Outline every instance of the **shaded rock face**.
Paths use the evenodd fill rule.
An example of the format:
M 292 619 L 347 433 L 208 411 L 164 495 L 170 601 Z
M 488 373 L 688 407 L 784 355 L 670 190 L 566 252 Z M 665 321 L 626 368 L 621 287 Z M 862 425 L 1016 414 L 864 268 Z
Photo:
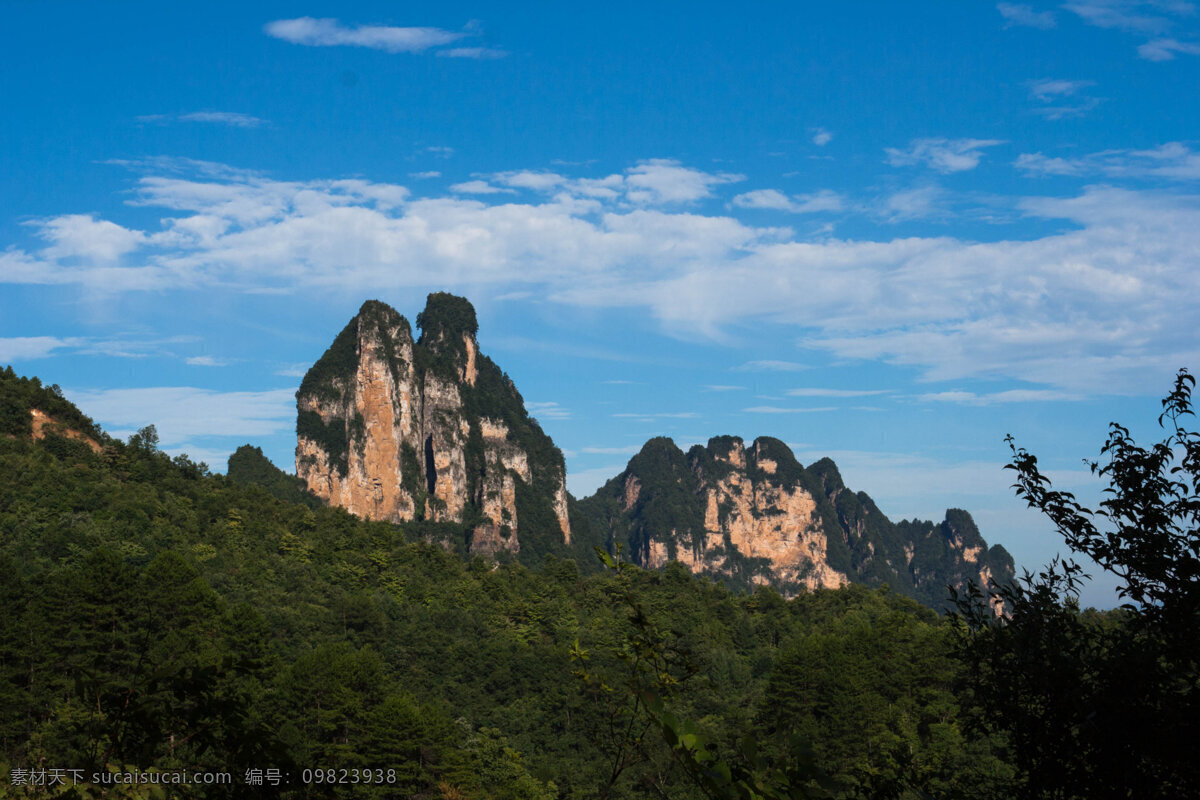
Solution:
M 673 560 L 742 588 L 771 584 L 788 596 L 807 590 L 838 587 L 851 582 L 882 585 L 935 606 L 944 605 L 950 585 L 962 585 L 966 578 L 1008 580 L 1013 574 L 1012 560 L 1001 547 L 989 549 L 965 511 L 949 510 L 943 524 L 915 521 L 892 524 L 865 494 L 847 491 L 833 462 L 825 458 L 805 469 L 783 442 L 763 436 L 747 447 L 739 437 L 717 437 L 685 454 L 666 438 L 652 439 L 619 476 L 578 505 L 593 527 L 607 534 L 610 549 L 620 543 L 637 564 L 654 568 Z
M 426 308 L 416 319 L 423 335 L 415 342 L 407 319 L 379 301 L 368 301 L 306 375 L 298 393 L 296 472 L 313 494 L 362 517 L 403 523 L 414 519 L 470 524 L 469 550 L 489 555 L 520 552 L 521 516 L 557 520 L 557 530 L 552 532 L 561 544 L 571 540 L 566 510 L 565 470 L 561 453 L 526 411 L 516 388 L 491 360 L 477 351 L 475 311 L 465 299 L 439 293 L 430 295 Z

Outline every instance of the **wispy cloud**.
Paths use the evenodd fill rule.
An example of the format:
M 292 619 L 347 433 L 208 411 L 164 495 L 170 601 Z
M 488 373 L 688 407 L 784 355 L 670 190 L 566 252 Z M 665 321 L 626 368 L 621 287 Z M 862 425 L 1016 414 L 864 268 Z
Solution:
M 769 189 L 752 191 L 737 195 L 731 201 L 734 206 L 744 208 L 778 210 L 797 214 L 841 211 L 844 207 L 844 201 L 841 195 L 828 189 L 810 194 L 788 196 L 777 190 Z
M 1109 150 L 1078 157 L 1051 157 L 1041 153 L 1021 154 L 1015 162 L 1016 167 L 1032 174 L 1091 177 L 1100 176 L 1115 178 L 1151 178 L 1190 181 L 1200 178 L 1200 153 L 1180 142 L 1170 142 L 1148 150 Z
M 540 419 L 569 419 L 571 415 L 569 410 L 563 407 L 557 401 L 543 401 L 541 402 L 526 402 L 525 407 L 529 414 Z
M 1005 20 L 1005 27 L 1021 26 L 1042 29 L 1049 29 L 1056 27 L 1056 20 L 1054 14 L 1049 11 L 1036 12 L 1031 6 L 1026 4 L 998 3 L 996 8 Z
M 1082 395 L 1054 390 L 1042 390 L 1021 389 L 985 394 L 978 394 L 968 391 L 954 390 L 918 395 L 918 400 L 929 402 L 942 402 L 976 406 L 1015 403 L 1062 401 L 1077 401 L 1085 399 Z
M 164 124 L 175 122 L 195 122 L 215 124 L 238 128 L 256 128 L 267 124 L 266 120 L 245 113 L 222 111 L 213 111 L 209 110 L 167 115 L 160 114 L 152 115 L 145 115 L 137 117 L 138 122 Z
M 1173 60 L 1177 54 L 1192 55 L 1200 55 L 1200 44 L 1193 42 L 1187 42 L 1167 37 L 1154 39 L 1143 44 L 1138 47 L 1138 52 L 1141 57 L 1148 60 L 1159 62 Z
M 451 48 L 437 51 L 436 55 L 440 57 L 459 58 L 482 60 L 491 60 L 504 58 L 510 54 L 501 48 L 481 47 L 463 47 Z
M 643 448 L 639 445 L 630 445 L 632 446 L 614 447 L 585 447 L 581 448 L 581 453 L 594 454 L 619 455 L 635 455 Z
M 945 198 L 945 191 L 940 187 L 932 184 L 894 192 L 881 199 L 876 205 L 877 216 L 888 222 L 901 222 L 947 215 L 948 213 L 942 202 Z
M 0 363 L 7 364 L 48 357 L 58 350 L 78 347 L 83 340 L 75 338 L 63 338 L 47 336 L 35 337 L 12 337 L 6 338 L 0 337 Z
M 1194 20 L 1196 13 L 1196 4 L 1182 0 L 1077 0 L 1064 4 L 1063 8 L 1077 15 L 1087 24 L 1098 27 L 1119 30 L 1148 39 L 1136 49 L 1142 59 L 1159 62 L 1172 60 L 1178 55 L 1200 55 L 1200 42 L 1196 41 L 1196 30 L 1189 31 L 1190 41 L 1175 34 L 1180 22 Z
M 789 414 L 818 413 L 836 411 L 840 409 L 836 407 L 795 408 L 771 406 L 756 406 L 743 409 L 746 413 L 765 414 Z
M 976 168 L 984 155 L 983 149 L 1005 143 L 1001 140 L 987 139 L 965 139 L 923 138 L 913 140 L 907 149 L 885 148 L 888 157 L 887 162 L 894 166 L 908 166 L 922 164 L 944 174 L 970 170 Z
M 468 36 L 466 32 L 430 27 L 403 27 L 372 25 L 347 26 L 332 18 L 301 17 L 268 22 L 264 29 L 269 36 L 295 44 L 310 46 L 355 46 L 377 49 L 392 53 L 420 53 L 432 48 L 451 44 Z
M 823 147 L 832 141 L 834 137 L 833 133 L 823 128 L 815 128 L 811 138 L 812 143 L 820 147 Z
M 1094 81 L 1086 80 L 1042 79 L 1028 82 L 1030 95 L 1036 99 L 1045 101 L 1064 96 L 1073 96 L 1082 90 L 1095 85 Z
M 720 392 L 743 391 L 747 389 L 747 387 L 738 385 L 707 385 L 703 388 L 708 392 Z
M 449 187 L 452 192 L 464 194 L 477 194 L 481 195 L 503 193 L 515 194 L 515 190 L 501 187 L 494 186 L 483 180 L 473 180 L 454 184 Z
M 1033 109 L 1035 113 L 1052 120 L 1081 116 L 1099 105 L 1099 98 L 1081 96 L 1085 90 L 1096 84 L 1091 80 L 1040 79 L 1027 82 L 1031 99 L 1040 104 Z M 1069 100 L 1076 97 L 1074 103 Z
M 736 371 L 758 371 L 791 372 L 800 371 L 810 369 L 809 365 L 796 362 L 777 360 L 753 360 L 744 363 L 733 369 Z
M 649 159 L 640 161 L 620 174 L 613 174 L 599 178 L 570 178 L 555 172 L 529 170 L 508 171 L 486 176 L 492 185 L 549 194 L 565 194 L 583 200 L 605 202 L 617 202 L 639 206 L 689 204 L 713 196 L 715 186 L 739 182 L 745 179 L 744 175 L 722 172 L 714 173 L 686 166 L 673 159 Z
M 656 413 L 615 413 L 611 416 L 617 418 L 624 418 L 648 420 L 657 419 L 692 419 L 700 417 L 697 412 L 660 412 Z
M 1063 8 L 1077 15 L 1086 23 L 1097 27 L 1118 29 L 1133 33 L 1152 34 L 1159 33 L 1168 29 L 1172 23 L 1169 18 L 1157 13 L 1142 13 L 1143 9 L 1152 8 L 1157 11 L 1172 7 L 1192 6 L 1190 3 L 1176 3 L 1144 2 L 1140 0 L 1082 0 L 1075 2 L 1064 3 Z
M 226 366 L 231 362 L 227 360 L 206 355 L 185 358 L 185 363 L 192 366 L 219 367 Z
M 441 177 L 442 172 L 436 171 L 425 171 L 421 172 L 410 173 L 410 177 L 420 180 L 431 179 Z
M 827 388 L 817 388 L 809 387 L 789 390 L 785 394 L 795 397 L 827 397 L 844 398 L 870 396 L 888 394 L 892 390 L 847 390 Z
M 0 283 L 73 284 L 108 293 L 145 290 L 202 291 L 218 285 L 225 291 L 414 291 L 436 275 L 440 288 L 534 293 L 548 303 L 642 310 L 671 334 L 716 339 L 766 321 L 807 349 L 917 368 L 925 379 L 1009 378 L 1066 392 L 1142 392 L 1182 366 L 1200 363 L 1200 347 L 1178 308 L 1200 306 L 1194 254 L 1200 251 L 1200 196 L 1094 186 L 1067 197 L 1029 197 L 1016 202 L 1015 211 L 1035 219 L 1062 220 L 1061 230 L 1024 240 L 977 242 L 947 236 L 811 241 L 782 228 L 756 227 L 719 213 L 635 206 L 620 198 L 604 201 L 548 190 L 529 202 L 514 195 L 413 198 L 404 187 L 361 180 L 276 181 L 255 173 L 206 166 L 191 177 L 165 169 L 139 176 L 129 202 L 155 211 L 130 217 L 154 221 L 146 231 L 92 216 L 45 219 L 33 226 L 44 247 L 0 251 Z M 1187 178 L 1200 168 L 1190 148 L 1178 143 L 1144 151 L 1117 151 L 1060 163 L 1073 173 Z M 754 360 L 735 370 L 790 372 L 806 368 L 797 361 Z M 628 360 L 627 353 L 597 356 Z

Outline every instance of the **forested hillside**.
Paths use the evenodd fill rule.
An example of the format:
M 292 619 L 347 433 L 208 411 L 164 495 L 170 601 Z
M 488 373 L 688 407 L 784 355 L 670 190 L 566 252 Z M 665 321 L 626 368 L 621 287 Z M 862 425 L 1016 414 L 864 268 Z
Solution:
M 817 589 L 786 600 L 770 587 L 739 594 L 676 563 L 648 572 L 607 553 L 584 563 L 548 555 L 537 568 L 462 556 L 462 530 L 445 523 L 372 523 L 315 502 L 249 447 L 233 457 L 230 478 L 158 451 L 152 427 L 116 442 L 50 389 L 6 371 L 0 377 L 9 433 L 0 436 L 0 771 L 0 797 L 345 797 L 537 800 L 541 798 L 1058 798 L 1195 796 L 1200 779 L 1194 752 L 1197 712 L 1197 494 L 1200 490 L 1200 436 L 1179 426 L 1190 413 L 1190 376 L 1182 372 L 1164 408 L 1171 434 L 1164 444 L 1143 450 L 1116 424 L 1097 470 L 1115 485 L 1102 511 L 1120 526 L 1103 534 L 1070 495 L 1052 491 L 1032 455 L 1013 447 L 1019 493 L 1058 524 L 1069 545 L 1121 576 L 1130 607 L 1113 612 L 1080 611 L 1075 599 L 1082 571 L 1068 561 L 988 593 L 969 586 L 948 618 L 884 588 Z M 156 785 L 156 779 L 202 772 L 227 776 L 225 783 Z M 41 407 L 54 411 L 39 436 L 12 421 Z M 112 785 L 114 775 L 140 776 L 134 784 Z
M 1001 738 L 973 738 L 964 727 L 974 711 L 957 692 L 952 627 L 933 612 L 894 594 L 857 587 L 807 594 L 787 603 L 771 590 L 739 595 L 676 566 L 657 572 L 602 570 L 550 557 L 537 569 L 472 560 L 424 540 L 440 533 L 433 524 L 406 526 L 360 520 L 338 509 L 289 502 L 156 450 L 152 428 L 122 443 L 103 436 L 100 453 L 63 437 L 0 436 L 0 770 L 47 768 L 229 771 L 232 787 L 172 787 L 177 796 L 245 796 L 247 770 L 278 769 L 291 783 L 262 789 L 271 796 L 477 798 L 695 797 L 699 790 L 667 738 L 648 722 L 629 665 L 651 624 L 671 687 L 666 710 L 706 738 L 712 756 L 730 764 L 807 763 L 789 749 L 797 732 L 815 760 L 801 776 L 842 796 L 1003 794 L 1014 778 Z M 305 769 L 385 769 L 383 786 L 319 785 Z M 42 402 L 45 390 L 9 375 L 3 389 Z M 644 616 L 636 620 L 623 598 L 636 597 Z M 747 761 L 746 741 L 761 755 Z

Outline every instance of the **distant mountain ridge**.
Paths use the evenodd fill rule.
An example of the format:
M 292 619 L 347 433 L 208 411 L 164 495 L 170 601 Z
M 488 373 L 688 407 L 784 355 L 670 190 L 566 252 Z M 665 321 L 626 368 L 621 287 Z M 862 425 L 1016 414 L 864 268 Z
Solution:
M 833 461 L 825 457 L 805 469 L 781 440 L 761 436 L 748 447 L 740 437 L 721 436 L 683 452 L 668 438 L 651 439 L 620 474 L 578 505 L 580 513 L 603 535 L 610 550 L 620 544 L 634 562 L 652 568 L 677 560 L 692 569 L 740 586 L 772 585 L 786 595 L 819 588 L 833 588 L 850 583 L 884 585 L 936 608 L 945 604 L 948 585 L 962 586 L 969 577 L 981 582 L 1010 580 L 1014 574 L 1012 557 L 999 544 L 989 548 L 967 511 L 950 509 L 941 523 L 914 520 L 891 523 L 866 493 L 849 491 Z
M 988 546 L 968 512 L 950 508 L 942 521 L 890 521 L 867 494 L 848 490 L 834 462 L 826 457 L 804 468 L 781 440 L 761 436 L 748 445 L 736 436 L 718 436 L 683 453 L 669 438 L 651 438 L 623 471 L 589 497 L 578 501 L 566 492 L 563 454 L 526 409 L 516 386 L 496 364 L 477 350 L 475 310 L 466 299 L 436 292 L 416 319 L 422 335 L 415 340 L 407 319 L 380 301 L 367 301 L 305 376 L 297 393 L 297 475 L 282 473 L 256 447 L 244 446 L 229 458 L 228 480 L 256 485 L 291 504 L 337 506 L 363 518 L 401 524 L 411 535 L 438 540 L 460 552 L 539 566 L 547 555 L 574 559 L 586 570 L 595 567 L 593 548 L 599 546 L 651 570 L 673 561 L 739 589 L 772 586 L 785 595 L 855 583 L 883 586 L 933 607 L 944 607 L 948 585 L 961 586 L 969 579 L 1004 582 L 1013 578 L 1013 560 L 1001 545 Z M 95 452 L 112 459 L 116 443 L 58 391 L 8 369 L 0 370 L 0 436 L 40 441 L 57 454 Z M 135 436 L 138 445 L 155 446 L 149 427 Z
M 563 454 L 527 411 L 514 383 L 478 348 L 475 310 L 465 298 L 435 292 L 416 319 L 421 335 L 415 341 L 408 321 L 388 305 L 368 300 L 304 377 L 298 394 L 296 473 L 309 493 L 366 518 L 402 523 L 422 521 L 463 525 L 467 552 L 537 564 L 545 553 L 586 558 L 595 544 L 614 552 L 619 544 L 632 562 L 653 569 L 674 560 L 739 588 L 772 585 L 786 595 L 855 583 L 883 585 L 935 607 L 945 604 L 947 585 L 962 586 L 967 578 L 1006 580 L 1013 576 L 1012 558 L 1001 546 L 988 547 L 967 511 L 950 509 L 941 523 L 914 521 L 891 522 L 865 493 L 847 490 L 834 462 L 824 458 L 805 469 L 781 440 L 761 436 L 748 447 L 739 437 L 719 436 L 685 454 L 668 438 L 651 439 L 621 473 L 590 497 L 577 501 L 566 493 Z

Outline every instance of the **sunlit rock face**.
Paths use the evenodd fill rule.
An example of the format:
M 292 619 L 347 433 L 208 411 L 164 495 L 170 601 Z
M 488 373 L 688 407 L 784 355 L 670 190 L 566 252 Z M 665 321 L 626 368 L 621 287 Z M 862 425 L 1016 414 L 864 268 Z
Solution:
M 469 551 L 490 555 L 520 552 L 523 516 L 552 521 L 553 531 L 537 531 L 564 544 L 570 541 L 564 466 L 561 453 L 526 411 L 520 395 L 506 375 L 477 348 L 475 311 L 466 299 L 440 293 L 430 295 L 425 309 L 416 319 L 422 335 L 415 341 L 408 320 L 386 304 L 368 300 L 306 375 L 298 393 L 296 471 L 310 491 L 329 502 L 365 518 L 396 522 L 420 520 L 471 524 Z
M 934 606 L 945 605 L 949 585 L 962 586 L 966 579 L 1012 578 L 1012 560 L 1002 548 L 988 548 L 966 511 L 950 510 L 942 524 L 917 521 L 892 524 L 866 494 L 847 491 L 834 463 L 826 458 L 805 468 L 782 441 L 763 436 L 748 446 L 740 438 L 724 436 L 683 453 L 669 438 L 651 439 L 624 471 L 579 505 L 592 527 L 606 534 L 611 548 L 621 545 L 628 558 L 645 567 L 659 567 L 673 560 L 743 589 L 769 584 L 787 595 L 853 583 L 884 585 Z

